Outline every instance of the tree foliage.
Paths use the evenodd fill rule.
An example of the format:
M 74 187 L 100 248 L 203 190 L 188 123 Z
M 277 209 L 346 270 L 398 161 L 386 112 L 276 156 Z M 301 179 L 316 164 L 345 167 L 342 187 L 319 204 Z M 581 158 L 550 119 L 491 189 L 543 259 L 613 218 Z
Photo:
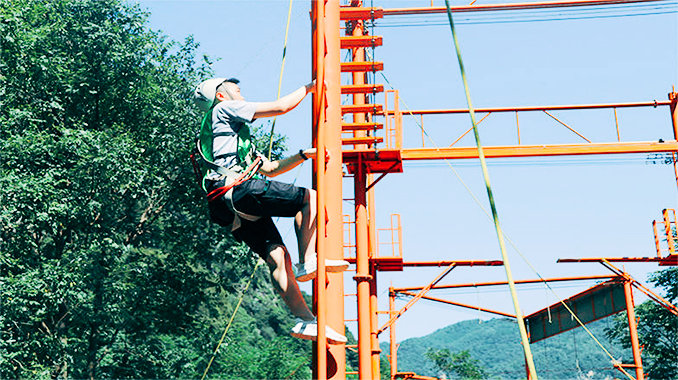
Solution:
M 451 352 L 447 349 L 433 350 L 435 349 L 429 349 L 426 353 L 426 357 L 433 362 L 438 369 L 446 375 L 453 374 L 462 379 L 483 379 L 487 377 L 487 374 L 478 361 L 472 357 L 468 350 L 464 350 L 454 353 Z
M 198 45 L 191 37 L 179 44 L 147 28 L 147 15 L 139 7 L 120 0 L 0 0 L 0 378 L 70 377 L 75 378 L 142 378 L 195 377 L 201 375 L 247 278 L 254 268 L 254 256 L 208 220 L 203 196 L 195 182 L 188 158 L 200 116 L 190 100 L 194 85 L 211 74 L 209 58 L 196 59 Z M 287 336 L 292 320 L 268 283 L 267 273 L 260 269 L 226 342 L 209 373 L 223 377 L 274 378 L 308 376 L 308 368 L 303 365 L 311 345 Z
M 648 377 L 655 379 L 665 379 L 678 378 L 678 317 L 662 306 L 653 301 L 646 301 L 636 307 L 635 311 L 638 322 L 637 328 L 639 342 L 642 348 L 642 356 L 644 370 Z M 650 282 L 664 291 L 666 300 L 675 305 L 678 300 L 678 268 L 674 267 L 653 273 L 650 277 Z M 617 316 L 613 326 L 607 332 L 608 336 L 618 340 L 626 347 L 631 347 L 627 316 L 625 312 Z M 633 362 L 632 357 L 625 357 L 623 362 Z

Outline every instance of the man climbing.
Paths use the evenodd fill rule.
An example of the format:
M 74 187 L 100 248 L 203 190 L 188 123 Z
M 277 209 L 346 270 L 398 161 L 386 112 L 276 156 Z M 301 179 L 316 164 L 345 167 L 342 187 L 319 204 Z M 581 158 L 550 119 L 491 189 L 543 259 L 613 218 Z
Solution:
M 249 124 L 256 118 L 269 117 L 284 114 L 296 107 L 308 93 L 316 91 L 314 81 L 275 101 L 269 102 L 247 102 L 241 94 L 238 79 L 213 78 L 199 84 L 194 93 L 194 101 L 205 113 L 199 135 L 198 148 L 208 169 L 203 179 L 203 186 L 207 193 L 210 215 L 212 220 L 222 226 L 230 228 L 233 235 L 238 241 L 244 242 L 266 262 L 270 270 L 272 283 L 298 321 L 290 333 L 297 338 L 316 340 L 317 334 L 317 322 L 302 296 L 296 281 L 309 281 L 316 277 L 317 259 L 316 250 L 316 194 L 314 190 L 258 178 L 261 175 L 273 177 L 291 170 L 309 158 L 316 158 L 315 148 L 303 150 L 292 156 L 276 161 L 270 161 L 256 150 L 250 138 Z M 299 253 L 299 263 L 293 272 L 290 255 L 271 217 L 294 217 Z M 341 260 L 326 260 L 326 267 L 328 272 L 340 272 L 348 268 L 348 262 Z M 346 337 L 327 327 L 326 334 L 329 343 L 346 343 Z

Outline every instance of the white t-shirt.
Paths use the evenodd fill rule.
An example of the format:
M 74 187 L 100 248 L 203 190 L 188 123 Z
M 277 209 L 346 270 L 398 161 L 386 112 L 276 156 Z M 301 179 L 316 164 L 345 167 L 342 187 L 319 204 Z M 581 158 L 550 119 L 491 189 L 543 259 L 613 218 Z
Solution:
M 239 100 L 229 101 L 220 101 L 213 109 L 212 114 L 213 150 L 213 162 L 218 165 L 230 168 L 238 163 L 237 153 L 238 145 L 238 134 L 242 128 L 249 128 L 249 125 L 253 120 L 256 109 L 255 103 Z

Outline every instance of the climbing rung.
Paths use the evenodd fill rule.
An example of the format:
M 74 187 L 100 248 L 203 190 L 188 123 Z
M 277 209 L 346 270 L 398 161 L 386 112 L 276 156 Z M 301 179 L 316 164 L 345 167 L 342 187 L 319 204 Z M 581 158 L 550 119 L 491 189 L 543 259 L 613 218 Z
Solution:
M 374 144 L 383 142 L 383 137 L 366 136 L 368 137 L 363 137 L 343 138 L 342 141 L 342 145 L 351 145 L 370 144 Z
M 382 71 L 384 67 L 383 62 L 341 62 L 341 72 L 363 72 L 378 71 Z
M 379 93 L 384 91 L 384 86 L 381 84 L 361 84 L 357 85 L 341 85 L 341 94 L 359 94 Z
M 368 130 L 383 129 L 383 124 L 374 122 L 364 122 L 360 123 L 342 123 L 342 131 L 355 131 Z
M 353 113 L 377 113 L 382 111 L 383 106 L 379 104 L 365 104 L 363 105 L 345 105 L 341 107 L 342 114 Z
M 369 35 L 365 36 L 348 36 L 340 37 L 340 47 L 343 49 L 353 48 L 381 46 L 383 42 L 382 36 L 372 36 Z
M 383 18 L 383 8 L 379 7 L 340 7 L 340 20 L 367 20 L 372 19 Z

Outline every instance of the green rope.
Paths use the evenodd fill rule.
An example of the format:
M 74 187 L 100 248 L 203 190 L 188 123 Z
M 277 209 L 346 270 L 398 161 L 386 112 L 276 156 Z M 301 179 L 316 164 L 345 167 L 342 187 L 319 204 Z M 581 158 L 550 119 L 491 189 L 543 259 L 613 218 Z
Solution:
M 220 347 L 226 337 L 227 333 L 231 326 L 236 314 L 240 307 L 245 295 L 258 268 L 262 261 L 263 260 L 258 260 L 250 277 L 247 282 L 245 287 L 242 291 L 238 302 L 223 333 L 202 376 L 200 380 L 204 380 L 215 358 L 218 353 Z
M 612 354 L 604 347 L 600 341 L 585 325 L 574 312 L 555 291 L 512 240 L 509 235 L 503 235 L 513 248 L 534 273 L 536 274 L 546 287 L 554 296 L 566 309 L 571 315 L 611 360 L 614 364 L 616 360 Z M 486 209 L 482 203 L 456 170 L 449 160 L 444 160 L 448 166 L 474 201 L 491 221 L 492 215 Z M 415 123 L 436 149 L 440 149 L 438 145 L 426 130 L 419 122 L 411 111 L 404 99 L 400 96 L 399 101 L 402 102 L 407 112 L 412 116 Z M 628 372 L 621 367 L 617 368 L 631 380 L 635 380 Z M 387 77 L 381 72 L 382 78 L 394 89 Z
M 480 139 L 471 98 L 460 49 L 449 4 L 449 0 L 445 0 L 448 18 L 458 61 L 472 124 L 473 130 L 486 187 L 496 231 L 507 277 L 515 310 L 526 361 L 531 378 L 537 380 L 537 375 L 530 348 L 526 329 L 524 324 L 522 312 L 519 306 L 515 286 L 510 267 L 503 236 L 495 204 L 485 157 Z

